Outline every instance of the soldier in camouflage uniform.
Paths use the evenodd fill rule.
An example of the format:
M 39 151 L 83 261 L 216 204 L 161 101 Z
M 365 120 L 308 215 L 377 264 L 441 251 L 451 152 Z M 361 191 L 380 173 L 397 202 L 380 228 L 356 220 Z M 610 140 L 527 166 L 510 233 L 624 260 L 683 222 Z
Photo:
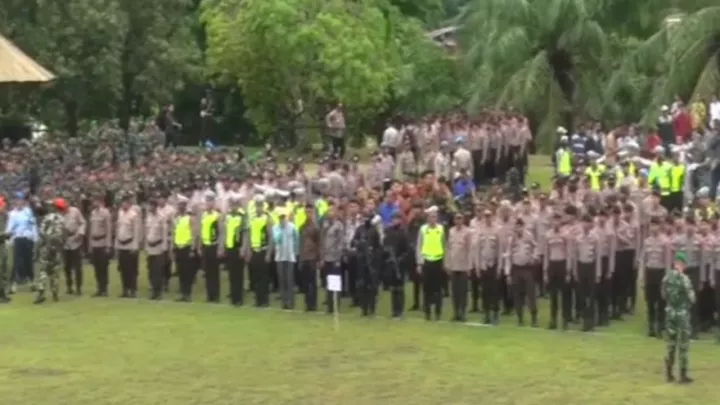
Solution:
M 42 220 L 39 231 L 39 241 L 36 251 L 40 266 L 40 270 L 37 285 L 38 295 L 34 304 L 40 304 L 46 301 L 45 292 L 46 285 L 49 285 L 54 301 L 58 301 L 59 279 L 58 269 L 57 268 L 60 263 L 65 241 L 64 221 L 63 216 L 57 211 L 62 211 L 67 210 L 68 204 L 62 199 L 56 199 L 53 203 L 55 211 L 48 214 Z
M 675 254 L 674 269 L 667 272 L 662 281 L 662 296 L 667 303 L 666 310 L 667 354 L 665 361 L 667 382 L 674 382 L 673 368 L 675 363 L 676 351 L 679 358 L 680 372 L 680 383 L 689 383 L 693 381 L 687 374 L 688 362 L 688 357 L 691 329 L 691 308 L 696 299 L 695 292 L 689 277 L 684 274 L 687 259 L 685 253 L 679 252 Z

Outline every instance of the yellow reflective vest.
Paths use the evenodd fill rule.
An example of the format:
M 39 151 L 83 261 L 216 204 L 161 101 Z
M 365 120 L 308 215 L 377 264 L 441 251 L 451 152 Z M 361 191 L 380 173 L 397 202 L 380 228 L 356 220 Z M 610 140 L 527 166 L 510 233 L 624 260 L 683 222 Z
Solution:
M 670 177 L 670 173 L 672 166 L 670 163 L 666 162 L 659 164 L 656 160 L 651 164 L 648 176 L 648 183 L 652 186 L 658 185 L 662 196 L 666 196 L 670 194 L 671 184 Z
M 670 192 L 675 193 L 681 192 L 683 187 L 685 172 L 685 166 L 681 164 L 676 164 L 671 167 L 669 172 L 670 182 Z
M 327 212 L 329 209 L 329 205 L 327 201 L 321 198 L 316 201 L 315 206 L 319 217 L 324 217 Z
M 557 173 L 565 176 L 569 176 L 572 172 L 572 168 L 571 153 L 565 148 L 560 154 L 559 159 L 557 163 Z
M 421 250 L 421 254 L 426 261 L 434 261 L 441 260 L 444 256 L 444 230 L 443 226 L 438 224 L 432 227 L 426 224 L 421 227 L 421 232 L 423 236 Z
M 599 192 L 601 188 L 601 178 L 606 168 L 602 165 L 598 165 L 595 167 L 589 167 L 585 170 L 585 174 L 588 176 L 590 183 L 590 188 L 594 191 Z
M 241 231 L 244 216 L 244 212 L 240 211 L 235 212 L 231 213 L 226 217 L 225 229 L 226 227 L 225 242 L 225 248 L 232 249 L 238 247 L 237 245 L 240 241 L 240 238 L 237 237 L 239 231 Z
M 217 243 L 218 235 L 218 225 L 219 213 L 212 211 L 214 212 L 207 212 L 203 213 L 201 221 L 201 238 L 202 244 L 206 246 L 213 245 Z
M 298 230 L 306 223 L 307 219 L 307 215 L 303 206 L 299 205 L 295 207 L 294 212 L 293 221 L 295 225 Z
M 251 249 L 257 251 L 267 246 L 268 242 L 267 237 L 267 233 L 268 215 L 263 215 L 251 219 L 249 224 Z
M 175 247 L 182 248 L 192 245 L 192 238 L 193 240 L 191 219 L 190 215 L 182 215 L 176 219 L 174 228 L 173 233 L 174 234 L 173 241 Z

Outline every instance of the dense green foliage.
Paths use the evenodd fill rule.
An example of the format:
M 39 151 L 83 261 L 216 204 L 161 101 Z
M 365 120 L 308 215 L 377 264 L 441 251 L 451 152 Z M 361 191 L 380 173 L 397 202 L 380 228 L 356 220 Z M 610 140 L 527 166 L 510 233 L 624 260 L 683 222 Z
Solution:
M 484 107 L 514 108 L 530 117 L 544 147 L 557 124 L 571 127 L 587 120 L 599 120 L 610 126 L 633 121 L 653 124 L 658 108 L 678 95 L 686 99 L 706 97 L 720 90 L 720 8 L 715 0 L 589 0 L 153 0 L 6 0 L 0 10 L 0 31 L 59 77 L 55 84 L 38 89 L 27 86 L 4 86 L 0 106 L 4 118 L 33 118 L 75 136 L 89 122 L 116 118 L 126 127 L 131 116 L 150 116 L 163 104 L 173 102 L 190 141 L 197 135 L 199 101 L 207 89 L 213 88 L 219 141 L 235 138 L 250 144 L 264 140 L 316 142 L 325 114 L 335 102 L 344 102 L 352 135 L 378 133 L 387 118 L 400 113 L 417 116 L 463 107 L 472 115 Z M 426 32 L 448 25 L 458 25 L 459 54 L 452 56 L 427 37 Z
M 485 105 L 514 108 L 524 112 L 533 120 L 543 146 L 548 147 L 556 125 L 569 126 L 587 120 L 603 121 L 607 126 L 641 120 L 646 124 L 653 124 L 662 104 L 669 104 L 676 95 L 688 100 L 720 93 L 720 6 L 713 0 L 650 0 L 631 2 L 620 0 L 472 0 L 460 18 L 464 28 L 462 36 L 468 70 L 472 75 L 469 81 L 469 109 L 474 110 Z

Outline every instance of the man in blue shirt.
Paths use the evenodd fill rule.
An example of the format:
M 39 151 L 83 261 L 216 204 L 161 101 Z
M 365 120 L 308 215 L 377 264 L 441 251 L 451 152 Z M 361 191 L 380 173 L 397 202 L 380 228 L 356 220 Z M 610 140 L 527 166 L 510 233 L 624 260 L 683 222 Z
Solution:
M 14 255 L 13 272 L 13 285 L 10 292 L 14 292 L 15 286 L 19 283 L 31 282 L 34 278 L 33 265 L 33 259 L 34 245 L 38 236 L 38 232 L 37 221 L 33 211 L 22 193 L 16 193 L 16 206 L 8 215 L 8 220 L 6 226 L 5 233 L 10 237 L 13 242 Z
M 299 234 L 293 222 L 288 220 L 288 213 L 283 210 L 279 216 L 279 222 L 273 226 L 272 232 L 274 244 L 275 263 L 276 263 L 279 280 L 279 287 L 283 309 L 290 310 L 294 309 L 295 305 L 295 281 L 294 276 L 295 266 L 299 253 Z
M 468 196 L 474 194 L 475 186 L 473 180 L 469 176 L 466 170 L 462 170 L 460 173 L 460 176 L 455 179 L 453 187 L 453 195 L 456 199 L 460 199 Z
M 395 200 L 392 192 L 388 190 L 388 192 L 386 193 L 384 201 L 380 204 L 378 212 L 382 220 L 384 228 L 391 225 L 393 216 L 396 212 L 399 212 L 399 205 Z

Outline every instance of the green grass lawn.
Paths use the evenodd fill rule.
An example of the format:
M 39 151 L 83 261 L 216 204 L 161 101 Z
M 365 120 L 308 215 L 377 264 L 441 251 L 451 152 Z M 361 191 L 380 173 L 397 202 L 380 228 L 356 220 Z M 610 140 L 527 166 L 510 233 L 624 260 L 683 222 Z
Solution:
M 9 403 L 96 405 L 113 404 L 329 404 L 515 404 L 631 404 L 638 405 L 691 404 L 717 404 L 720 388 L 715 382 L 720 371 L 719 348 L 708 334 L 691 346 L 691 373 L 698 381 L 691 387 L 666 384 L 662 373 L 663 341 L 644 337 L 643 309 L 636 315 L 593 334 L 516 327 L 513 316 L 503 317 L 499 328 L 423 321 L 420 313 L 410 312 L 404 321 L 389 321 L 389 297 L 383 292 L 378 317 L 366 320 L 344 302 L 338 331 L 334 330 L 331 316 L 273 309 L 261 310 L 203 303 L 205 287 L 201 278 L 195 289 L 196 302 L 188 304 L 148 301 L 146 274 L 141 274 L 141 298 L 134 300 L 117 299 L 120 277 L 112 271 L 112 297 L 105 299 L 61 296 L 61 302 L 32 306 L 33 297 L 26 289 L 16 294 L 11 304 L 0 307 L 0 397 Z M 547 325 L 547 300 L 541 300 L 541 326 Z M 94 279 L 86 268 L 86 291 L 91 291 Z M 480 322 L 480 314 L 472 314 L 470 322 Z M 444 320 L 451 317 L 446 299 Z M 223 291 L 229 286 L 223 279 Z
M 664 342 L 644 337 L 644 309 L 639 299 L 638 314 L 591 334 L 515 327 L 514 317 L 503 317 L 499 328 L 425 321 L 414 311 L 401 321 L 389 321 L 389 295 L 382 292 L 379 316 L 367 320 L 343 301 L 339 330 L 335 332 L 330 315 L 279 311 L 275 300 L 273 309 L 259 310 L 204 303 L 204 279 L 198 278 L 194 304 L 173 303 L 178 283 L 174 278 L 171 296 L 160 302 L 148 301 L 147 274 L 141 274 L 141 299 L 131 300 L 119 299 L 119 277 L 112 263 L 110 299 L 88 298 L 95 285 L 90 267 L 86 267 L 85 297 L 61 296 L 61 302 L 32 306 L 33 295 L 26 288 L 15 294 L 12 304 L 0 306 L 0 398 L 6 403 L 74 405 L 157 404 L 368 405 L 552 404 L 715 405 L 720 397 L 720 385 L 715 385 L 720 371 L 720 349 L 707 334 L 691 346 L 691 375 L 698 380 L 691 387 L 664 383 L 663 371 Z M 541 326 L 547 325 L 548 303 L 541 299 Z M 445 300 L 444 319 L 450 319 L 449 300 Z M 228 290 L 227 279 L 222 279 L 223 298 Z M 480 315 L 472 313 L 470 322 L 480 322 Z

